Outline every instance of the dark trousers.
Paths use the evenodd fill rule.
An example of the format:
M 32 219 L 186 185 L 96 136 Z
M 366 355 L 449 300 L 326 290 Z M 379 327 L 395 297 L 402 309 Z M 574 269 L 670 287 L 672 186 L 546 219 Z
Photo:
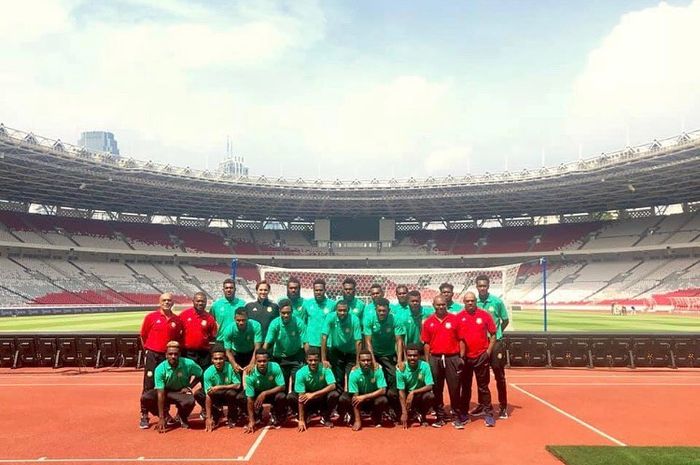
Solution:
M 330 348 L 328 356 L 328 360 L 331 364 L 332 369 L 336 382 L 337 391 L 342 392 L 345 390 L 345 382 L 356 362 L 356 353 L 348 353 L 342 352 L 333 348 Z
M 394 353 L 394 355 L 374 355 L 377 362 L 382 368 L 384 374 L 388 389 L 396 389 L 396 369 L 397 357 Z
M 413 412 L 421 414 L 425 418 L 429 411 L 432 406 L 433 408 L 435 401 L 435 397 L 433 391 L 428 391 L 421 393 L 415 394 L 409 411 L 409 415 Z M 401 413 L 400 409 L 398 413 Z
M 265 402 L 271 404 L 271 412 L 278 420 L 282 421 L 286 418 L 287 414 L 287 410 L 289 403 L 286 392 L 278 392 L 272 398 L 268 397 L 265 400 Z M 256 397 L 260 393 L 256 393 Z M 258 413 L 257 411 L 256 416 L 257 418 Z M 247 405 L 246 410 L 247 412 Z
M 246 399 L 243 389 L 236 390 L 234 389 L 225 389 L 209 394 L 212 404 L 215 408 L 214 414 L 216 419 L 216 410 L 221 410 L 225 405 L 227 408 L 227 416 L 229 420 L 236 420 L 240 411 L 245 408 Z M 204 411 L 205 407 L 206 395 L 203 389 L 200 389 L 195 392 L 194 396 L 196 401 L 202 408 Z
M 464 409 L 465 414 L 468 411 L 471 398 L 472 378 L 476 378 L 478 395 L 477 400 L 479 405 L 483 407 L 486 414 L 492 414 L 491 396 L 489 388 L 490 377 L 489 356 L 485 351 L 482 355 L 474 358 L 466 358 L 461 375 L 461 382 L 462 386 L 460 400 L 460 410 Z
M 193 395 L 189 393 L 184 393 L 177 391 L 169 391 L 165 390 L 165 406 L 164 413 L 167 415 L 170 406 L 174 404 L 176 406 L 178 414 L 182 419 L 187 420 L 195 405 L 195 400 Z M 156 389 L 152 389 L 143 393 L 141 397 L 141 410 L 149 412 L 154 416 L 158 416 L 158 394 Z
M 333 390 L 323 396 L 318 397 L 306 402 L 304 405 L 304 409 L 305 417 L 304 421 L 308 420 L 310 414 L 317 412 L 325 419 L 329 419 L 331 414 L 337 407 L 340 398 L 340 394 L 337 390 Z M 295 414 L 298 410 L 298 401 L 300 394 L 292 391 L 288 396 L 289 407 Z
M 254 352 L 248 352 L 244 353 L 240 352 L 234 352 L 234 359 L 238 365 L 244 368 L 248 365 L 249 365 L 252 359 L 253 353 Z
M 211 355 L 208 349 L 199 350 L 189 349 L 184 349 L 182 353 L 183 357 L 191 359 L 201 367 L 203 371 L 207 369 L 211 364 Z
M 293 386 L 293 382 L 297 371 L 301 368 L 304 362 L 304 351 L 300 350 L 297 354 L 287 357 L 273 357 L 272 360 L 279 364 L 284 376 L 285 384 L 285 392 L 289 392 L 290 384 Z
M 361 404 L 360 409 L 364 411 L 370 411 L 375 424 L 380 424 L 381 422 L 383 412 L 385 412 L 388 407 L 388 399 L 386 395 L 382 395 L 366 401 Z M 340 397 L 338 405 L 338 412 L 342 420 L 346 414 L 350 414 L 351 423 L 355 421 L 354 414 L 354 410 L 352 404 L 352 399 L 355 394 L 352 394 L 346 391 Z
M 146 392 L 155 388 L 154 373 L 156 367 L 165 360 L 165 353 L 157 352 L 146 349 L 144 356 L 144 373 L 142 394 L 146 393 Z M 141 415 L 147 415 L 147 410 L 142 407 L 141 410 Z
M 463 363 L 458 354 L 453 355 L 431 355 L 429 361 L 434 381 L 433 389 L 435 406 L 434 407 L 437 419 L 445 421 L 448 417 L 445 411 L 443 396 L 444 386 L 446 382 L 452 410 L 458 414 L 467 414 L 460 411 L 460 373 Z
M 493 372 L 496 383 L 499 404 L 501 408 L 506 408 L 508 404 L 507 391 L 507 384 L 505 376 L 505 368 L 507 361 L 505 347 L 502 341 L 498 340 L 495 345 L 491 357 L 490 365 Z

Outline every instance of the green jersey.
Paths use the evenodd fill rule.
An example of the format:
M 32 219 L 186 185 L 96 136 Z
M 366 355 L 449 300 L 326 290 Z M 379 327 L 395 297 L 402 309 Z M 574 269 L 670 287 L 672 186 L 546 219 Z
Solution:
M 250 374 L 245 376 L 245 395 L 249 398 L 254 398 L 260 393 L 278 386 L 285 386 L 284 376 L 280 367 L 276 362 L 269 361 L 267 365 L 266 373 L 260 373 L 257 367 L 252 370 Z
M 339 319 L 335 312 L 326 316 L 321 334 L 327 336 L 327 347 L 331 347 L 343 353 L 356 353 L 356 346 L 355 341 L 362 341 L 362 335 L 360 321 L 355 315 L 347 314 L 343 320 Z
M 370 369 L 366 371 L 362 369 L 353 369 L 348 377 L 348 387 L 347 391 L 352 394 L 359 394 L 361 395 L 373 392 L 381 388 L 386 388 L 387 385 L 381 366 L 378 366 L 377 369 Z
M 308 345 L 313 346 L 320 347 L 321 343 L 321 334 L 326 315 L 327 315 L 334 311 L 335 301 L 326 298 L 320 303 L 314 298 L 312 299 L 307 299 L 304 303 L 304 313 L 306 317 L 307 333 Z
M 221 370 L 217 370 L 214 365 L 209 366 L 204 372 L 202 384 L 205 394 L 213 387 L 223 385 L 241 384 L 241 378 L 238 372 L 235 371 L 230 363 L 226 361 Z
M 400 321 L 404 328 L 405 333 L 404 338 L 404 343 L 407 345 L 413 343 L 421 343 L 421 338 L 422 322 L 434 313 L 434 308 L 422 306 L 419 313 L 415 316 L 410 309 L 401 317 Z
M 234 298 L 230 301 L 224 297 L 217 299 L 212 305 L 209 311 L 212 316 L 216 319 L 218 330 L 216 339 L 220 342 L 223 341 L 223 335 L 228 325 L 235 324 L 234 318 L 235 312 L 238 308 L 242 308 L 246 305 L 244 301 L 234 296 Z
M 273 344 L 273 356 L 278 358 L 289 357 L 298 354 L 303 348 L 304 343 L 306 343 L 306 325 L 301 319 L 292 314 L 290 320 L 285 324 L 280 316 L 271 321 L 264 343 Z
M 376 314 L 365 321 L 364 331 L 363 335 L 371 337 L 372 347 L 374 354 L 380 356 L 396 355 L 396 336 L 401 336 L 405 335 L 404 325 L 397 320 L 394 314 L 389 313 L 383 321 L 379 321 Z
M 424 386 L 433 384 L 433 379 L 429 363 L 428 363 L 423 360 L 419 360 L 415 369 L 412 369 L 408 363 L 405 364 L 403 371 L 397 370 L 396 373 L 396 385 L 398 390 L 406 389 L 409 393 Z
M 407 302 L 404 306 L 400 302 L 390 303 L 390 313 L 392 313 L 401 320 L 405 314 L 411 311 Z
M 485 310 L 490 313 L 496 325 L 497 330 L 496 335 L 497 340 L 501 339 L 503 335 L 502 324 L 510 319 L 505 306 L 502 300 L 493 294 L 489 294 L 482 301 L 481 297 L 477 296 L 477 307 Z
M 239 353 L 251 353 L 255 348 L 255 344 L 263 342 L 261 326 L 256 320 L 248 319 L 246 326 L 243 330 L 239 330 L 238 326 L 235 322 L 228 326 L 223 336 L 223 340 L 224 348 Z
M 314 373 L 310 370 L 308 365 L 305 365 L 297 371 L 295 378 L 294 387 L 295 392 L 300 394 L 310 392 L 316 392 L 336 382 L 335 378 L 331 369 L 326 368 L 319 364 L 318 368 Z
M 178 391 L 189 386 L 191 377 L 202 377 L 202 368 L 192 360 L 181 356 L 176 367 L 172 367 L 167 360 L 160 363 L 155 369 L 154 374 L 155 389 L 173 391 Z
M 456 302 L 453 301 L 448 307 L 447 309 L 449 313 L 451 313 L 455 314 L 461 312 L 464 308 L 464 307 Z

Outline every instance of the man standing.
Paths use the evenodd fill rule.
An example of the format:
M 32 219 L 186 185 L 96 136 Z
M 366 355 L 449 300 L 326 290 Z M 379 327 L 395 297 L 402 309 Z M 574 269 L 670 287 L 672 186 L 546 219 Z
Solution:
M 171 341 L 167 344 L 166 359 L 157 366 L 154 373 L 154 388 L 143 393 L 141 397 L 141 408 L 158 417 L 158 423 L 156 429 L 159 433 L 165 432 L 166 426 L 172 426 L 166 423 L 170 404 L 175 404 L 178 412 L 178 417 L 171 422 L 174 424 L 179 421 L 181 427 L 185 429 L 189 428 L 188 418 L 195 405 L 195 401 L 192 391 L 192 387 L 197 384 L 202 375 L 202 369 L 193 361 L 180 356 L 180 347 L 178 341 Z
M 246 304 L 245 308 L 248 313 L 249 318 L 256 321 L 260 324 L 262 333 L 264 339 L 267 333 L 269 325 L 275 318 L 279 317 L 279 308 L 277 304 L 269 300 L 268 295 L 269 297 L 270 285 L 265 281 L 259 281 L 256 285 L 257 300 Z
M 321 333 L 326 316 L 334 310 L 335 302 L 327 298 L 326 293 L 326 282 L 322 279 L 318 279 L 314 281 L 313 288 L 314 298 L 305 300 L 303 308 L 306 320 L 307 330 L 307 336 L 309 347 L 316 347 L 320 349 L 322 336 Z
M 401 412 L 400 420 L 404 430 L 410 426 L 409 414 L 414 413 L 416 419 L 421 426 L 427 426 L 426 416 L 430 408 L 434 405 L 433 380 L 429 364 L 425 361 L 420 359 L 422 348 L 420 344 L 413 343 L 406 346 L 406 356 L 407 362 L 402 370 L 397 371 L 397 388 L 400 396 Z
M 370 288 L 369 292 L 371 300 L 365 307 L 363 314 L 363 318 L 361 321 L 364 329 L 365 321 L 366 319 L 375 315 L 376 315 L 376 311 L 375 302 L 379 299 L 384 298 L 384 290 L 380 284 L 373 284 Z
M 252 369 L 255 352 L 260 349 L 263 341 L 260 325 L 257 321 L 248 319 L 247 312 L 244 308 L 238 308 L 235 313 L 234 324 L 229 325 L 223 335 L 223 343 L 228 359 L 235 371 L 239 372 Z
M 289 403 L 284 389 L 285 385 L 281 368 L 278 364 L 269 360 L 268 352 L 261 348 L 255 355 L 255 367 L 245 377 L 245 393 L 247 400 L 248 423 L 244 428 L 244 433 L 251 433 L 255 431 L 256 413 L 261 417 L 263 404 L 267 401 L 273 405 L 270 418 L 270 427 L 278 428 L 285 420 L 286 410 Z
M 319 351 L 315 348 L 310 348 L 306 356 L 306 364 L 296 373 L 293 392 L 288 395 L 290 406 L 298 409 L 298 431 L 303 433 L 307 428 L 308 415 L 315 411 L 319 411 L 321 415 L 321 424 L 330 428 L 334 427 L 329 416 L 337 406 L 340 394 L 336 389 L 335 378 L 332 371 L 321 364 Z
M 361 417 L 361 410 L 371 410 L 374 423 L 377 427 L 381 426 L 381 419 L 388 406 L 388 400 L 386 396 L 386 381 L 381 368 L 373 362 L 372 354 L 367 350 L 362 350 L 359 355 L 360 368 L 351 371 L 348 381 L 348 389 L 340 396 L 338 410 L 341 419 L 349 415 L 353 431 L 358 431 L 362 428 Z
M 196 292 L 193 297 L 193 307 L 187 309 L 182 312 L 179 317 L 183 324 L 184 328 L 183 356 L 195 361 L 205 371 L 211 364 L 210 342 L 216 340 L 217 330 L 217 326 L 215 318 L 210 314 L 206 312 L 207 297 L 205 293 L 201 292 Z
M 364 332 L 366 348 L 372 353 L 375 360 L 382 368 L 387 385 L 387 395 L 392 409 L 396 415 L 400 409 L 398 394 L 396 390 L 396 364 L 403 365 L 403 344 L 404 326 L 398 322 L 394 314 L 389 312 L 390 302 L 384 298 L 380 298 L 375 301 L 375 316 L 368 316 L 365 322 Z
M 468 412 L 471 395 L 472 377 L 476 378 L 478 393 L 478 399 L 479 409 L 484 416 L 486 427 L 495 427 L 491 403 L 491 396 L 489 388 L 489 362 L 496 339 L 496 327 L 489 313 L 476 307 L 476 296 L 471 292 L 467 292 L 464 297 L 465 309 L 457 315 L 459 322 L 460 354 L 465 363 L 462 371 L 461 382 L 460 412 Z M 459 419 L 463 424 L 469 421 L 466 414 Z
M 489 293 L 490 281 L 488 275 L 481 275 L 476 278 L 476 285 L 478 293 L 477 307 L 488 311 L 492 317 L 496 326 L 496 343 L 491 354 L 490 365 L 494 375 L 498 394 L 499 406 L 499 412 L 498 417 L 501 419 L 508 419 L 508 414 L 507 407 L 508 403 L 507 394 L 507 384 L 505 376 L 505 368 L 507 361 L 506 356 L 505 347 L 502 341 L 503 333 L 509 323 L 509 316 L 503 301 L 495 295 Z M 477 416 L 483 415 L 483 411 L 477 406 L 470 414 Z
M 409 312 L 408 292 L 408 288 L 405 284 L 400 284 L 396 286 L 395 291 L 397 299 L 397 303 L 391 303 L 390 310 L 394 315 L 400 319 L 403 319 L 405 315 Z
M 238 412 L 245 403 L 245 397 L 242 388 L 241 375 L 234 370 L 231 364 L 226 361 L 225 349 L 220 345 L 215 345 L 211 350 L 212 365 L 203 373 L 203 387 L 195 392 L 195 399 L 206 413 L 205 428 L 207 432 L 213 431 L 218 424 L 223 412 L 223 407 L 227 407 L 228 428 L 234 428 Z
M 440 285 L 439 288 L 441 295 L 445 300 L 447 307 L 447 312 L 454 314 L 459 313 L 463 308 L 461 305 L 453 301 L 454 291 L 454 286 L 450 283 L 445 282 Z
M 345 389 L 345 380 L 355 366 L 359 365 L 358 355 L 361 349 L 362 337 L 361 325 L 358 317 L 349 313 L 348 303 L 341 299 L 336 304 L 334 312 L 327 315 L 322 329 L 321 360 L 324 366 L 333 370 L 335 379 L 340 391 Z
M 284 376 L 286 393 L 291 379 L 293 380 L 296 373 L 302 365 L 304 360 L 304 348 L 308 345 L 306 339 L 306 325 L 300 318 L 292 314 L 291 302 L 285 299 L 280 302 L 280 316 L 271 322 L 265 340 L 263 348 L 268 351 L 272 350 L 272 360 L 280 365 Z
M 420 337 L 423 323 L 428 317 L 434 313 L 434 309 L 427 307 L 423 307 L 421 301 L 421 295 L 419 291 L 413 290 L 407 293 L 408 305 L 408 311 L 403 314 L 401 321 L 404 327 L 405 334 L 404 339 L 405 345 L 420 343 L 421 341 Z
M 458 320 L 455 314 L 448 313 L 445 298 L 440 295 L 434 298 L 433 303 L 435 313 L 425 320 L 422 330 L 421 339 L 424 344 L 425 357 L 430 365 L 434 381 L 433 391 L 435 399 L 435 411 L 437 419 L 432 426 L 438 428 L 445 426 L 447 417 L 443 400 L 443 393 L 445 381 L 447 384 L 450 401 L 453 412 L 458 415 L 454 423 L 455 428 L 463 430 L 464 424 L 459 420 L 459 415 L 467 413 L 459 412 L 460 388 L 459 372 L 462 368 L 463 362 L 460 356 L 460 347 L 458 333 Z
M 223 292 L 224 296 L 216 300 L 212 305 L 209 311 L 214 317 L 217 323 L 218 330 L 217 335 L 217 341 L 223 341 L 223 335 L 227 327 L 234 323 L 234 316 L 237 309 L 245 307 L 245 303 L 242 299 L 235 297 L 236 289 L 236 285 L 234 279 L 230 278 L 226 278 L 223 282 Z
M 143 387 L 142 394 L 154 388 L 154 369 L 165 360 L 167 345 L 170 341 L 181 341 L 183 334 L 183 326 L 179 317 L 172 312 L 173 300 L 171 293 L 163 293 L 159 299 L 159 309 L 146 315 L 143 321 L 140 333 L 141 343 L 145 353 Z M 149 427 L 148 411 L 142 405 L 141 412 L 140 428 L 145 429 Z
M 346 302 L 350 314 L 356 316 L 362 323 L 365 306 L 364 302 L 356 297 L 356 282 L 353 278 L 347 277 L 342 284 L 343 293 L 342 298 L 338 300 L 338 302 L 342 301 Z
M 281 298 L 278 302 L 278 307 L 280 302 L 280 301 L 286 299 L 290 300 L 294 315 L 300 318 L 304 319 L 303 305 L 305 300 L 300 296 L 301 289 L 300 282 L 298 278 L 294 277 L 290 277 L 287 282 L 287 286 L 286 297 Z

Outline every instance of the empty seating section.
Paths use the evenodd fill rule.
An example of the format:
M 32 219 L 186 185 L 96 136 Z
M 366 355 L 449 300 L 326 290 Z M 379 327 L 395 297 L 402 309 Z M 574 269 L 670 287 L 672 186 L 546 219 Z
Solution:
M 177 248 L 172 241 L 167 230 L 163 225 L 151 224 L 147 224 L 113 223 L 114 230 L 123 235 L 135 249 L 160 251 L 167 250 L 173 250 Z
M 232 249 L 225 244 L 223 237 L 218 230 L 206 231 L 198 229 L 180 227 L 182 228 L 171 228 L 175 236 L 180 239 L 186 252 L 200 252 L 224 254 L 228 254 L 232 253 Z
M 578 249 L 583 243 L 584 238 L 592 232 L 603 227 L 605 223 L 599 222 L 591 222 L 589 223 L 555 224 L 542 227 L 540 235 L 534 239 L 534 244 L 530 250 L 531 251 L 563 250 L 570 249 Z

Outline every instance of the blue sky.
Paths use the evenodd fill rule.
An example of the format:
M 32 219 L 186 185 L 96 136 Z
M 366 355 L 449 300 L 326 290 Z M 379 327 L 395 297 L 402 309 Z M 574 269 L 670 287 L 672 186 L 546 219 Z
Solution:
M 213 168 L 223 155 L 229 135 L 237 153 L 244 156 L 254 175 L 364 179 L 492 172 L 559 163 L 700 128 L 700 66 L 690 60 L 700 42 L 700 1 L 494 1 L 430 2 L 392 1 L 316 2 L 304 0 L 239 2 L 29 0 L 5 6 L 0 26 L 0 119 L 5 125 L 74 143 L 82 130 L 111 130 L 117 135 L 123 155 L 197 168 Z

